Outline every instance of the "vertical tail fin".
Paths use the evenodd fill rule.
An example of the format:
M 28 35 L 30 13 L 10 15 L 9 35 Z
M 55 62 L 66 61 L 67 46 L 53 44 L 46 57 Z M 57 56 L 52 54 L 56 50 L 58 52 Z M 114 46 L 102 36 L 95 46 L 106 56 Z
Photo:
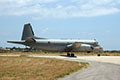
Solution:
M 38 39 L 47 39 L 45 38 L 41 38 L 34 36 L 34 33 L 31 25 L 30 24 L 30 23 L 26 24 L 25 23 L 24 27 L 21 40 L 26 40 L 26 38 L 31 37 L 29 38 Z
M 24 40 L 28 37 L 34 38 L 34 33 L 31 25 L 28 23 L 29 24 L 25 24 L 24 27 L 24 28 L 21 40 Z

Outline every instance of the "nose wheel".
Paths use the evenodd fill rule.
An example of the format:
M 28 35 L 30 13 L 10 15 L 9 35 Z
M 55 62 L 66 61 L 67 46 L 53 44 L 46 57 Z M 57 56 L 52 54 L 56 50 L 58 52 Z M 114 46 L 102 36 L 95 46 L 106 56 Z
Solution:
M 97 55 L 97 56 L 101 56 L 99 52 Z

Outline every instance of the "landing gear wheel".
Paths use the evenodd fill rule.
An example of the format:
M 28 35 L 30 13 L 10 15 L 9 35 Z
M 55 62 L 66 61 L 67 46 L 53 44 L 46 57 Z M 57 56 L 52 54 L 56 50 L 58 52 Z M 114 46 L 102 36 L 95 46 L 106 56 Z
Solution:
M 92 51 L 87 51 L 87 53 L 90 53 Z
M 67 56 L 70 56 L 70 53 L 67 53 Z
M 71 53 L 71 57 L 74 57 L 75 56 L 74 53 Z
M 98 53 L 97 56 L 100 56 L 100 53 Z

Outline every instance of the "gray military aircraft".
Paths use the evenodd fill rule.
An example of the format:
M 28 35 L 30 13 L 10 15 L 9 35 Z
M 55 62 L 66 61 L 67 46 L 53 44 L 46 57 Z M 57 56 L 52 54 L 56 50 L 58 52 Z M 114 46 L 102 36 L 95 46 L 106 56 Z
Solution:
M 31 25 L 30 24 L 26 24 L 25 23 L 23 32 L 22 36 L 21 41 L 6 41 L 9 43 L 21 44 L 27 46 L 31 47 L 29 48 L 39 49 L 45 51 L 52 51 L 63 52 L 67 52 L 67 56 L 74 56 L 74 53 L 72 52 L 84 51 L 89 53 L 94 51 L 98 51 L 97 52 L 104 50 L 103 49 L 98 43 L 96 40 L 79 40 L 75 39 L 77 40 L 69 39 L 54 39 L 42 38 L 34 36 L 34 33 Z

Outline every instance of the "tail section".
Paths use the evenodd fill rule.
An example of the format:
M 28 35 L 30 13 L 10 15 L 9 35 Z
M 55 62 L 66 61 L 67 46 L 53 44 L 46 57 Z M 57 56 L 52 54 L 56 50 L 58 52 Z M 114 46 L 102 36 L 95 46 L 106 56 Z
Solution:
M 30 23 L 26 24 L 25 23 L 22 36 L 21 40 L 26 40 L 27 38 L 40 39 L 47 39 L 45 38 L 41 38 L 34 36 L 34 33 L 31 25 L 30 24 Z
M 29 24 L 25 24 L 24 27 L 22 35 L 21 41 L 6 41 L 9 43 L 21 44 L 26 45 L 25 43 L 28 42 L 26 43 L 36 42 L 35 38 L 36 39 L 47 39 L 45 38 L 41 38 L 34 36 L 34 33 L 31 25 Z M 26 41 L 23 41 L 24 40 Z
M 31 25 L 30 24 L 26 24 L 25 23 L 24 28 L 21 40 L 24 40 L 28 37 L 34 38 L 34 33 Z

